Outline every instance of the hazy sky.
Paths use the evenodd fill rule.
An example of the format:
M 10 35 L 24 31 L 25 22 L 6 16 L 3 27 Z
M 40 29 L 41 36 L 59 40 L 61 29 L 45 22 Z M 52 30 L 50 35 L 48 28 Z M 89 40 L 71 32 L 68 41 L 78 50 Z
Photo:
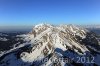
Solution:
M 5 25 L 31 25 L 41 23 L 59 24 L 100 24 L 100 0 L 0 0 L 0 25 L 4 26 Z

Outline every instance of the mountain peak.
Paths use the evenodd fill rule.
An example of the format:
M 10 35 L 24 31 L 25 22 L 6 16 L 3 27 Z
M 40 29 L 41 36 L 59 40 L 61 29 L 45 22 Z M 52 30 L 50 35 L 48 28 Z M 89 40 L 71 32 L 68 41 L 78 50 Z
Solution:
M 35 28 L 43 27 L 48 26 L 52 26 L 50 24 L 42 23 L 40 24 L 35 25 Z

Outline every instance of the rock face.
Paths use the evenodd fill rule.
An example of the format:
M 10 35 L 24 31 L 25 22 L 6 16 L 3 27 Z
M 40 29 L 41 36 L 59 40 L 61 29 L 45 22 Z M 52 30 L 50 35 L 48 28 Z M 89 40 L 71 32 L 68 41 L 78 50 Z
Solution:
M 63 25 L 57 26 L 46 24 L 41 24 L 34 26 L 32 31 L 28 34 L 24 35 L 21 36 L 25 38 L 23 39 L 28 41 L 27 42 L 28 44 L 22 47 L 16 49 L 9 53 L 3 55 L 0 59 L 0 66 L 32 66 L 68 66 L 83 66 L 88 65 L 86 66 L 96 65 L 100 66 L 100 45 L 96 35 L 95 34 L 88 31 L 88 30 L 77 27 L 73 25 Z

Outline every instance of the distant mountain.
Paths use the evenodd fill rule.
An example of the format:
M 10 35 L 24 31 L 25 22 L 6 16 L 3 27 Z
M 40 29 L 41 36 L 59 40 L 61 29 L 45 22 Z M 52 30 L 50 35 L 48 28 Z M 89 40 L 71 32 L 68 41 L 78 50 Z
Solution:
M 0 32 L 5 32 L 9 33 L 14 32 L 28 32 L 32 30 L 32 26 L 0 26 Z
M 100 29 L 100 25 L 77 25 L 80 27 L 92 29 Z
M 24 41 L 28 41 L 25 43 L 21 44 L 16 48 L 15 46 L 13 49 L 6 53 L 2 54 L 2 56 L 0 58 L 0 66 L 100 66 L 100 41 L 98 40 L 98 36 L 90 31 L 86 29 L 74 26 L 75 25 L 62 25 L 58 26 L 47 24 L 40 24 L 33 27 L 32 31 L 27 34 L 17 35 L 17 37 L 22 37 Z

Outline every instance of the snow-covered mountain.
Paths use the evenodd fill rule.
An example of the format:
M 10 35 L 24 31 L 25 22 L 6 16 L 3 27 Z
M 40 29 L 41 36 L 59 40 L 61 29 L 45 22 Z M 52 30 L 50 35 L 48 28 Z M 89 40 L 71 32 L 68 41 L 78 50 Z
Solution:
M 97 35 L 85 29 L 77 27 L 73 25 L 61 25 L 57 26 L 48 24 L 41 24 L 34 26 L 32 31 L 27 34 L 19 35 L 18 36 L 23 38 L 24 41 L 28 41 L 26 43 L 20 44 L 21 46 L 17 47 L 19 48 L 13 47 L 16 48 L 11 51 L 4 54 L 0 57 L 0 66 L 96 66 L 94 65 L 100 66 L 100 43 L 98 39 Z

